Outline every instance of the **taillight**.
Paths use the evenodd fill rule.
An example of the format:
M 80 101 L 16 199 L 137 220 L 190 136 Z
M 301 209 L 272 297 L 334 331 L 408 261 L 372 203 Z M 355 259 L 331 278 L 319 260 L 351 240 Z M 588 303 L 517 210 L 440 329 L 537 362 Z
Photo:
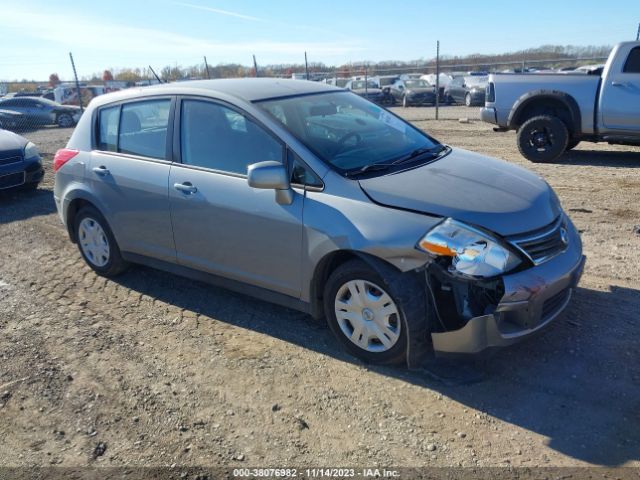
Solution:
M 488 84 L 486 88 L 486 102 L 495 102 L 495 86 L 493 82 L 488 83 Z
M 54 157 L 53 162 L 53 169 L 54 173 L 58 171 L 61 167 L 74 157 L 79 154 L 79 151 L 74 149 L 68 149 L 64 148 L 57 151 Z

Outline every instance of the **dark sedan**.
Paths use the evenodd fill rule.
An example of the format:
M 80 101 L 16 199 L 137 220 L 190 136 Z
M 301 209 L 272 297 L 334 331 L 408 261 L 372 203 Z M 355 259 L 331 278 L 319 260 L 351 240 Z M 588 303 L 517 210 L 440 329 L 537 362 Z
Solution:
M 453 79 L 445 89 L 445 98 L 448 103 L 455 103 L 464 104 L 469 107 L 479 105 L 484 105 L 485 101 L 485 91 L 488 80 L 488 76 L 460 76 Z
M 412 105 L 435 104 L 436 101 L 435 88 L 424 80 L 418 79 L 409 79 L 403 80 L 399 79 L 391 85 L 390 92 L 395 102 L 400 102 L 405 107 Z
M 383 103 L 384 97 L 382 90 L 376 82 L 371 80 L 353 80 L 347 83 L 346 88 L 351 90 L 358 95 L 376 103 Z
M 37 148 L 34 144 L 23 137 L 11 132 L 4 130 L 0 130 L 0 190 L 18 187 L 22 187 L 28 189 L 36 189 L 38 185 L 42 180 L 44 176 L 44 172 L 41 157 Z
M 81 114 L 80 107 L 68 105 L 63 105 L 47 99 L 42 98 L 28 97 L 14 97 L 7 99 L 0 100 L 0 109 L 14 111 L 22 114 L 20 128 L 35 128 L 50 125 L 57 125 L 64 128 L 73 127 L 79 119 Z
M 9 110 L 0 109 L 0 129 L 10 130 L 10 129 L 18 129 L 23 122 L 22 118 L 23 116 L 21 113 Z

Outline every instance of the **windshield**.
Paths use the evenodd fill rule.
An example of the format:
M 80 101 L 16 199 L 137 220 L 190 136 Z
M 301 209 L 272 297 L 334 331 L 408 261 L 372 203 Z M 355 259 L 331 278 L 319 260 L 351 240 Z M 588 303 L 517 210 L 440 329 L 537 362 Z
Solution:
M 472 87 L 477 86 L 484 87 L 488 82 L 488 76 L 467 76 L 469 77 L 465 77 L 465 82 L 467 86 Z
M 423 80 L 407 80 L 406 79 L 405 84 L 407 88 L 427 88 L 431 86 L 425 81 Z
M 353 81 L 352 84 L 351 88 L 354 90 L 359 89 L 365 89 L 365 81 Z M 367 81 L 369 82 L 366 82 L 366 88 L 378 88 L 378 86 L 375 82 L 371 81 Z
M 342 173 L 361 169 L 367 165 L 392 162 L 422 149 L 433 149 L 441 144 L 419 130 L 382 108 L 350 92 L 336 92 L 301 96 L 263 101 L 257 104 L 285 126 L 295 136 L 323 160 Z

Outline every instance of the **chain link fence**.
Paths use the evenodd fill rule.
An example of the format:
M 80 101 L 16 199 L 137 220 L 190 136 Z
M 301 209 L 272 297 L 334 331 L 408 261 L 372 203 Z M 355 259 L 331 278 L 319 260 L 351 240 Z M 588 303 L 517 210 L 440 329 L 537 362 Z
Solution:
M 117 90 L 166 82 L 213 78 L 244 77 L 252 76 L 286 78 L 323 82 L 341 87 L 347 86 L 349 81 L 357 81 L 363 88 L 359 92 L 371 98 L 370 92 L 382 90 L 382 95 L 376 96 L 376 102 L 392 109 L 409 120 L 479 120 L 480 107 L 484 102 L 484 82 L 490 72 L 556 72 L 569 71 L 581 66 L 603 64 L 607 57 L 583 57 L 579 58 L 539 58 L 528 60 L 487 63 L 482 61 L 459 63 L 445 59 L 438 61 L 402 65 L 381 63 L 350 65 L 339 68 L 329 68 L 321 64 L 304 65 L 300 67 L 274 66 L 259 67 L 256 63 L 253 68 L 236 65 L 209 66 L 205 63 L 188 68 L 166 67 L 157 74 L 150 68 L 126 70 L 128 78 L 114 80 L 110 72 L 105 71 L 103 78 L 80 82 L 75 79 L 60 80 L 54 75 L 48 80 L 38 81 L 0 82 L 0 128 L 17 131 L 56 127 L 71 128 L 76 124 L 86 106 L 94 97 Z M 439 85 L 437 109 L 434 94 L 420 102 L 404 102 L 404 96 L 392 86 L 396 79 L 412 80 L 435 91 L 436 71 Z

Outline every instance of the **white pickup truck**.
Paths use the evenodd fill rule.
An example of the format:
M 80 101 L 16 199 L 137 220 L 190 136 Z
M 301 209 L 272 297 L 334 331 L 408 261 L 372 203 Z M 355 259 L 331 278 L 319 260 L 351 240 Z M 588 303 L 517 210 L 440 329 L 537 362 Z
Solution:
M 577 73 L 491 74 L 487 85 L 485 106 L 481 112 L 481 120 L 497 125 L 496 131 L 516 130 L 519 150 L 524 157 L 534 162 L 553 161 L 582 141 L 601 142 L 616 144 L 640 145 L 640 42 L 620 42 L 613 49 L 600 76 Z

